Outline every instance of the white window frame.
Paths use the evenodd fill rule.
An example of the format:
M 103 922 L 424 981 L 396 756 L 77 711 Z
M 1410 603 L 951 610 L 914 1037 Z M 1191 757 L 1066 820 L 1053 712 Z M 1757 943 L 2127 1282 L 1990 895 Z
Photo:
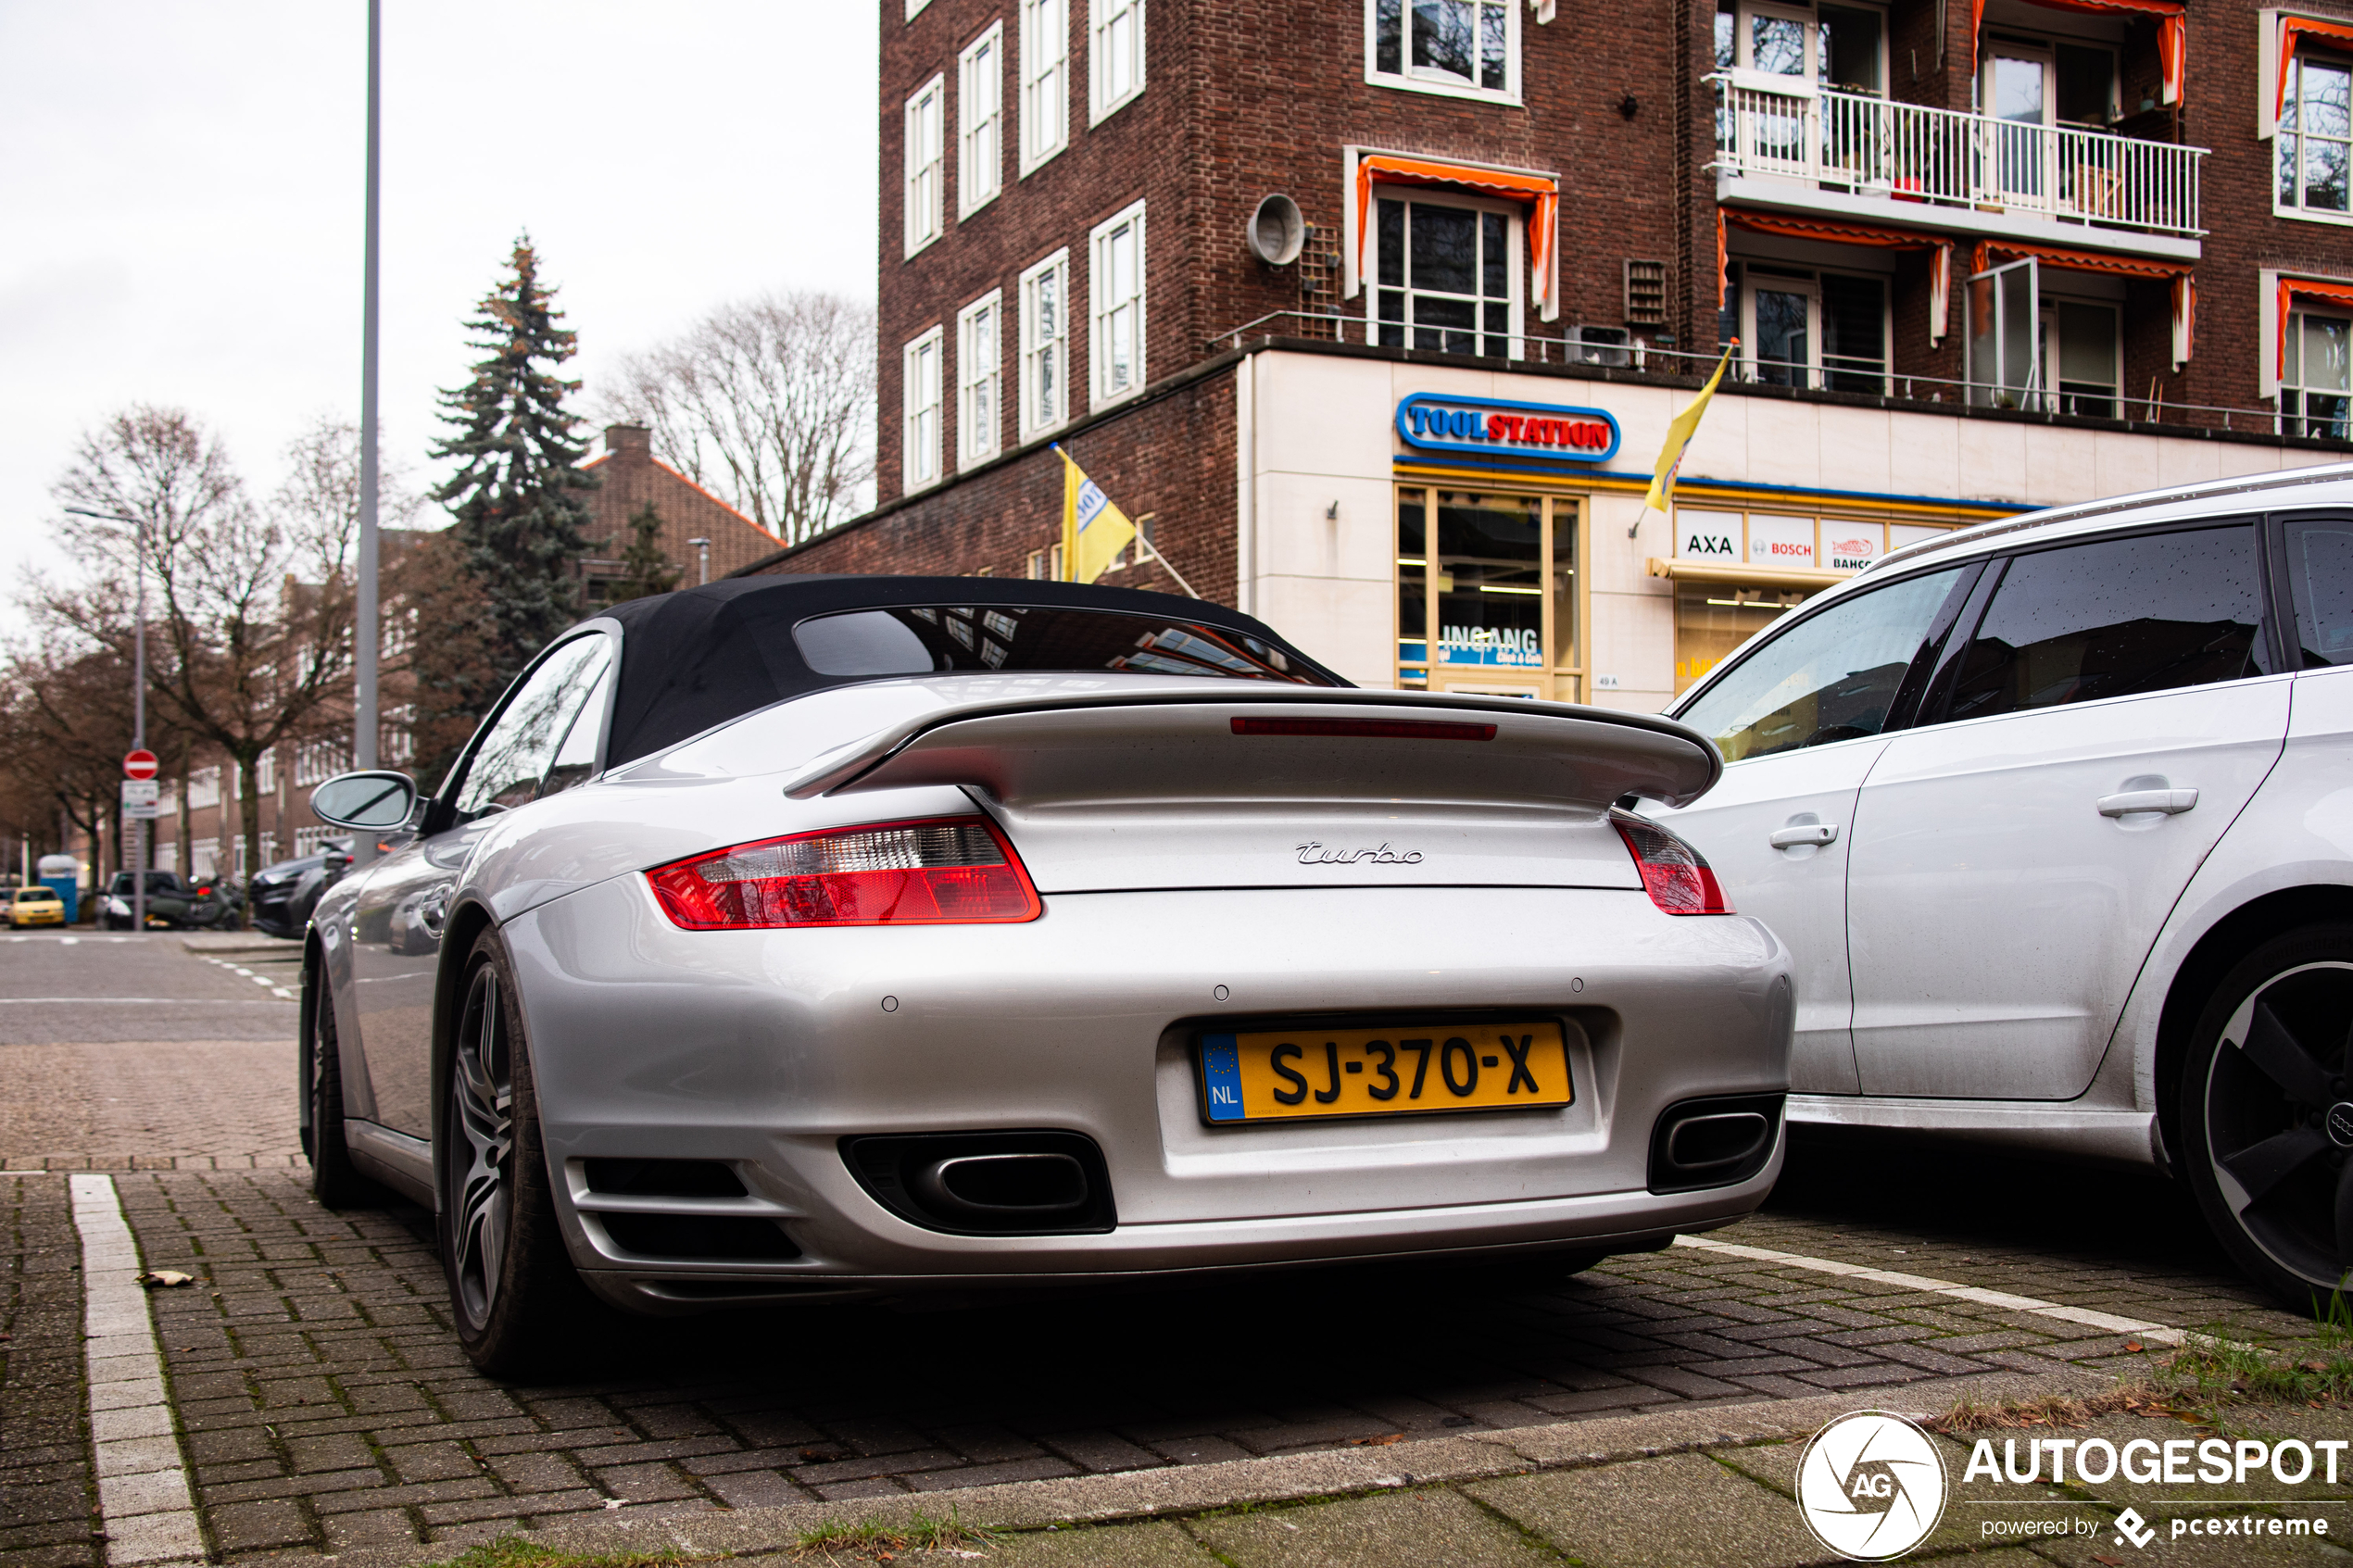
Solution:
M 1070 145 L 1069 0 L 1021 0 L 1019 173 L 1025 177 Z
M 1521 101 L 1521 6 L 1512 2 L 1501 6 L 1505 17 L 1505 85 L 1502 90 L 1488 88 L 1438 72 L 1416 72 L 1411 62 L 1411 17 L 1414 0 L 1397 0 L 1401 7 L 1401 71 L 1386 73 L 1378 69 L 1378 9 L 1383 0 L 1364 0 L 1364 81 L 1369 84 L 1415 93 L 1517 106 Z
M 1147 383 L 1147 310 L 1149 262 L 1145 201 L 1139 200 L 1098 225 L 1090 232 L 1088 317 L 1089 322 L 1090 408 L 1101 408 L 1133 398 Z M 1111 358 L 1108 345 L 1115 314 L 1133 308 L 1134 373 L 1128 385 L 1113 390 L 1107 382 Z M 1135 235 L 1137 279 L 1134 295 L 1109 296 L 1109 249 L 1119 231 L 1132 226 Z
M 2276 332 L 2266 331 L 2262 351 L 2267 361 L 2267 378 L 2278 408 L 2279 427 L 2283 432 L 2291 419 L 2308 427 L 2314 420 L 2302 401 L 2314 392 L 2302 374 L 2303 345 L 2300 339 L 2301 320 L 2308 316 L 2340 321 L 2353 321 L 2353 313 L 2324 306 L 2311 307 L 2291 304 L 2285 341 L 2295 344 L 2298 360 L 2298 375 L 2293 383 L 2283 381 L 2276 374 L 2278 368 L 2273 345 L 2281 341 Z M 2300 405 L 2296 414 L 2286 412 L 2286 393 L 2295 392 Z M 2348 395 L 2334 388 L 2317 389 L 2322 395 L 2335 396 Z
M 2290 220 L 2342 226 L 2353 225 L 2353 210 L 2340 211 L 2282 203 L 2279 196 L 2277 163 L 2288 137 L 2296 140 L 2298 168 L 2297 189 L 2302 192 L 2303 143 L 2308 133 L 2302 129 L 2303 105 L 2299 89 L 2296 129 L 2284 133 L 2276 119 L 2270 121 L 2272 157 L 2269 176 L 2273 215 Z M 2277 95 L 2277 72 L 2295 72 L 2307 57 L 2307 49 L 2299 47 L 2289 57 L 2276 62 L 2273 69 L 2273 86 L 2262 105 L 2267 115 Z M 2342 69 L 2353 69 L 2353 56 L 2324 48 L 2312 51 L 2326 56 L 2324 63 Z
M 902 190 L 906 256 L 912 257 L 939 239 L 944 229 L 942 190 L 944 169 L 945 83 L 943 72 L 933 77 L 905 102 L 902 152 L 904 173 Z
M 999 195 L 1003 186 L 1003 127 L 1004 49 L 1002 23 L 999 20 L 968 44 L 959 56 L 959 219 L 963 220 Z
M 1375 182 L 1367 220 L 1374 228 L 1365 251 L 1370 265 L 1363 284 L 1369 342 L 1377 341 L 1382 328 L 1397 324 L 1379 320 L 1381 257 L 1378 206 L 1382 199 L 1402 200 L 1412 206 L 1453 207 L 1478 213 L 1502 215 L 1506 219 L 1507 340 L 1509 358 L 1526 358 L 1525 316 L 1529 282 L 1527 257 L 1527 207 L 1453 188 L 1408 186 Z M 1410 321 L 1404 326 L 1409 347 L 1418 329 Z M 1409 305 L 1413 295 L 1439 292 L 1408 288 Z M 1482 324 L 1471 331 L 1478 336 L 1489 335 Z
M 1070 418 L 1070 383 L 1071 257 L 1066 246 L 1024 270 L 1019 277 L 1019 412 L 1016 423 L 1020 439 L 1025 441 L 1064 425 Z M 1042 332 L 1038 296 L 1040 280 L 1053 278 L 1059 307 L 1053 333 Z M 1042 358 L 1050 355 L 1060 369 L 1054 383 L 1059 391 L 1050 408 L 1039 409 Z
M 957 441 L 959 467 L 964 469 L 995 457 L 1001 448 L 1003 376 L 1001 367 L 1003 336 L 1002 290 L 994 290 L 961 309 L 957 319 L 956 374 L 958 386 Z
M 905 20 L 911 22 L 930 5 L 930 0 L 905 0 Z
M 912 494 L 938 483 L 943 476 L 941 456 L 942 392 L 946 337 L 942 327 L 937 324 L 906 345 L 902 352 L 902 421 L 901 463 L 902 494 Z
M 1145 0 L 1089 0 L 1088 44 L 1090 126 L 1096 125 L 1141 94 L 1145 87 Z M 1106 42 L 1109 32 L 1124 19 L 1130 23 L 1130 36 L 1127 45 L 1133 74 L 1129 86 L 1114 94 L 1111 84 L 1111 69 L 1114 49 Z

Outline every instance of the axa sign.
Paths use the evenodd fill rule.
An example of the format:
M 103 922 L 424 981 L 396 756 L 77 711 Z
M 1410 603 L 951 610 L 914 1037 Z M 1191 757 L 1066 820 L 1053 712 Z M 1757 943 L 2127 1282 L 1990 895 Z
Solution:
M 1596 408 L 1417 393 L 1403 399 L 1397 408 L 1395 424 L 1400 439 L 1409 447 L 1424 451 L 1522 457 L 1591 463 L 1604 462 L 1617 454 L 1621 439 L 1618 424 L 1607 411 Z

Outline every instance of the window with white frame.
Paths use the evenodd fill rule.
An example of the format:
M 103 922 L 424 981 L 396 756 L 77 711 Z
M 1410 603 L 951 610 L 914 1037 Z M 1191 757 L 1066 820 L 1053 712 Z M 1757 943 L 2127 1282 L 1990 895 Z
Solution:
M 1516 101 L 1519 91 L 1517 5 L 1512 0 L 1366 0 L 1366 80 L 1376 84 L 1443 94 Z
M 1725 342 L 1738 335 L 1745 346 L 1743 371 L 1747 379 L 1764 383 L 1884 395 L 1890 354 L 1889 292 L 1885 277 L 1742 262 L 1732 264 L 1733 287 L 1718 326 Z
M 1094 229 L 1090 237 L 1089 303 L 1092 404 L 1098 407 L 1133 395 L 1145 380 L 1145 203 L 1139 202 Z
M 1023 440 L 1060 426 L 1068 419 L 1070 256 L 1066 247 L 1022 272 L 1019 282 L 1020 344 L 1018 430 Z
M 350 769 L 351 742 L 348 736 L 337 735 L 298 743 L 295 747 L 293 782 L 297 788 L 314 785 Z
M 2291 312 L 2284 335 L 2280 393 L 2281 425 L 2284 435 L 2343 439 L 2353 433 L 2353 321 L 2340 316 L 2299 309 Z
M 941 439 L 943 329 L 936 326 L 905 346 L 902 370 L 903 431 L 902 458 L 902 488 L 910 493 L 935 483 L 941 477 Z
M 1090 124 L 1098 123 L 1142 93 L 1145 80 L 1145 0 L 1090 0 Z
M 1393 185 L 1375 202 L 1372 277 L 1368 308 L 1379 344 L 1461 354 L 1510 358 L 1517 349 L 1521 226 L 1519 212 L 1502 204 L 1418 192 L 1409 196 Z
M 998 22 L 967 46 L 960 56 L 958 109 L 960 132 L 959 188 L 959 219 L 979 208 L 1000 192 L 1002 176 L 1003 28 Z
M 958 390 L 958 450 L 960 465 L 967 466 L 997 455 L 1000 445 L 1001 377 L 1000 369 L 1001 291 L 995 291 L 962 309 L 958 318 L 957 377 Z
M 2300 53 L 2286 64 L 2276 136 L 2276 206 L 2283 212 L 2348 213 L 2348 164 L 2353 164 L 2353 61 L 2342 56 Z
M 904 211 L 906 253 L 911 256 L 938 238 L 942 229 L 942 195 L 944 99 L 944 77 L 936 76 L 906 103 L 904 134 Z
M 216 765 L 191 771 L 188 781 L 188 804 L 191 810 L 202 809 L 217 806 L 220 800 L 221 769 Z
M 905 20 L 912 21 L 927 6 L 931 0 L 905 0 Z
M 1068 0 L 1020 0 L 1020 169 L 1025 175 L 1069 145 Z
M 273 795 L 277 792 L 276 750 L 263 753 L 257 762 L 257 788 L 258 793 L 265 796 Z

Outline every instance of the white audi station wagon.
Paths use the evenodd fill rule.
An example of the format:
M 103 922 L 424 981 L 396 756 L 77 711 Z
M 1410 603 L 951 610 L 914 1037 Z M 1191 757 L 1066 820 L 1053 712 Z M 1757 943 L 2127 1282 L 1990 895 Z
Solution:
M 1941 1132 L 2007 1146 L 2160 1166 L 2189 1182 L 2221 1240 L 2251 1275 L 2298 1306 L 2341 1285 L 2353 1259 L 2353 466 L 2341 465 L 2134 495 L 1984 525 L 1906 549 L 1788 614 L 1686 692 L 1670 714 L 1714 739 L 1728 763 L 1720 784 L 1688 808 L 1649 812 L 1704 850 L 1736 907 L 1768 922 L 1793 951 L 1798 995 L 1789 1122 Z

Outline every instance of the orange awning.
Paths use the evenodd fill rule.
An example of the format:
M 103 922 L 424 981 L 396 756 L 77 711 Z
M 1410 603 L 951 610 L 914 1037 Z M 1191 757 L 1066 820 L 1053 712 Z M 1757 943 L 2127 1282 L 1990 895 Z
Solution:
M 2280 19 L 2274 104 L 2271 116 L 2275 122 L 2284 106 L 2290 66 L 2294 59 L 2299 38 L 2308 37 L 2318 39 L 2353 52 L 2353 24 L 2306 17 L 2283 16 Z
M 2185 33 L 2185 8 L 2181 0 L 2032 0 L 2047 7 L 2095 14 L 2123 14 L 2153 17 L 2158 21 L 2158 45 L 2165 103 L 2180 102 L 2183 96 Z M 1975 60 L 1984 0 L 1971 0 L 1972 19 L 1970 35 L 1971 59 Z
M 2285 345 L 2289 319 L 2295 301 L 2300 298 L 2353 308 L 2353 282 L 2323 280 L 2280 277 L 2277 285 L 2276 311 L 2275 377 L 2284 375 Z
M 1729 258 L 1726 230 L 1727 222 L 1758 232 L 1901 250 L 1925 250 L 1931 253 L 1931 343 L 1940 342 L 1948 328 L 1952 242 L 1946 238 L 1898 227 L 1854 223 L 1719 207 L 1718 217 L 1719 305 L 1729 289 Z
M 2109 253 L 2002 241 L 1981 241 L 1974 249 L 1972 273 L 1981 273 L 1995 263 L 1994 258 L 2018 259 L 2032 257 L 2045 267 L 2171 282 L 2173 321 L 2173 361 L 2176 368 L 2189 360 L 2194 343 L 2196 305 L 2195 264 L 2121 256 Z
M 1370 282 L 1365 261 L 1372 238 L 1370 216 L 1374 182 L 1465 188 L 1529 204 L 1533 208 L 1529 221 L 1531 297 L 1545 320 L 1556 311 L 1558 296 L 1556 243 L 1559 183 L 1553 176 L 1493 169 L 1434 159 L 1387 154 L 1360 155 L 1356 165 L 1357 274 Z

